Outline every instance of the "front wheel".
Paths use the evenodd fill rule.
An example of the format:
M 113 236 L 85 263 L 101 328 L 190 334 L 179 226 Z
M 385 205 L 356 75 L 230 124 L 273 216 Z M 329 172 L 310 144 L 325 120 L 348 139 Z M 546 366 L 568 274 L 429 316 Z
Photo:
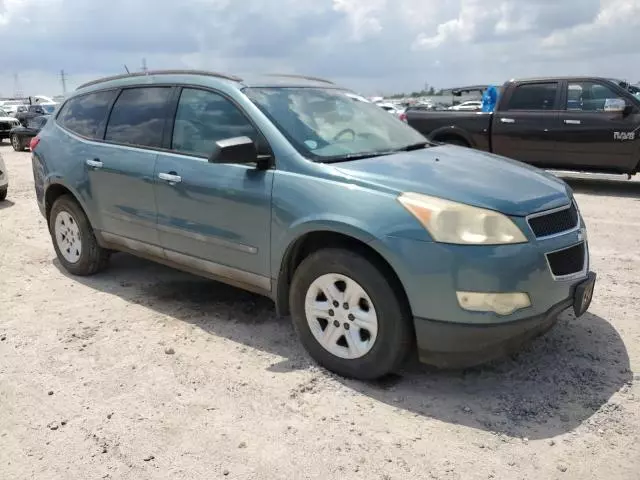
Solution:
M 15 151 L 24 151 L 25 149 L 24 142 L 18 135 L 14 134 L 11 137 L 11 142 L 12 146 Z
M 325 249 L 314 253 L 304 260 L 295 272 L 290 293 L 290 304 L 294 325 L 303 345 L 315 361 L 329 370 L 344 376 L 366 380 L 382 377 L 398 368 L 412 348 L 411 333 L 411 321 L 409 310 L 389 283 L 379 268 L 363 256 L 343 249 Z
M 56 200 L 50 212 L 49 223 L 52 240 L 58 259 L 65 269 L 75 275 L 84 276 L 94 274 L 106 267 L 110 256 L 108 251 L 102 248 L 98 244 L 88 218 L 78 203 L 69 195 L 63 195 Z

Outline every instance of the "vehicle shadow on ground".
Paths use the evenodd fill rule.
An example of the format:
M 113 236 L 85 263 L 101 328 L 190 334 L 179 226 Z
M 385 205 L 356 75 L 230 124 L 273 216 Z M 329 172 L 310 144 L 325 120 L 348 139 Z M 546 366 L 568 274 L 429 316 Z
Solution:
M 0 201 L 0 210 L 8 209 L 9 208 L 14 206 L 15 204 L 16 203 L 10 200 L 6 199 L 4 201 Z
M 571 431 L 598 412 L 614 394 L 632 379 L 626 347 L 616 331 L 606 320 L 589 313 L 578 319 L 566 312 L 557 326 L 516 356 L 464 371 L 439 371 L 410 362 L 405 371 L 376 382 L 366 383 L 333 376 L 336 380 L 353 390 L 371 398 L 424 417 L 507 435 L 532 439 L 548 438 Z M 54 260 L 57 267 L 63 274 L 94 289 L 118 296 L 128 302 L 143 305 L 160 313 L 197 326 L 207 333 L 286 358 L 271 366 L 269 371 L 284 373 L 296 370 L 311 368 L 312 364 L 297 340 L 289 320 L 276 318 L 273 303 L 268 299 L 225 285 L 180 272 L 124 254 L 115 254 L 108 271 L 92 277 L 72 277 Z
M 581 193 L 593 195 L 635 198 L 640 199 L 640 182 L 625 180 L 616 180 L 600 178 L 567 177 L 563 176 L 562 179 L 567 182 L 576 193 Z

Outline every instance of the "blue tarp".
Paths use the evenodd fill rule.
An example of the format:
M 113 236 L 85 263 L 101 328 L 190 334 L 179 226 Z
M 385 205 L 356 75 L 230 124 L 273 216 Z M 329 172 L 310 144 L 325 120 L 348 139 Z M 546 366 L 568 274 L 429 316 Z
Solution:
M 485 90 L 482 99 L 482 112 L 493 112 L 495 108 L 498 98 L 498 94 L 499 94 L 498 90 L 495 86 L 491 85 Z

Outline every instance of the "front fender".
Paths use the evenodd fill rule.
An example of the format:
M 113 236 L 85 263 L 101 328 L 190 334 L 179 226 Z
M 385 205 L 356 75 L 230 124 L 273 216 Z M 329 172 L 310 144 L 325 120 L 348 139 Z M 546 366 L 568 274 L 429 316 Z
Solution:
M 272 267 L 272 275 L 276 275 L 281 271 L 281 267 L 284 260 L 297 240 L 309 233 L 316 232 L 327 232 L 341 234 L 355 239 L 365 243 L 370 243 L 376 238 L 373 232 L 371 232 L 363 222 L 355 218 L 337 214 L 314 214 L 297 220 L 293 223 L 276 238 L 274 238 L 272 252 L 272 257 L 271 261 Z

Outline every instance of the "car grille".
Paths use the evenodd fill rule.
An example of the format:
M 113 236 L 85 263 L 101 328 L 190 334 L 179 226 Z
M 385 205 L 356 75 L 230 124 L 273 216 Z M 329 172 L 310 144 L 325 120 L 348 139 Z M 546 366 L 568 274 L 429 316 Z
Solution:
M 547 254 L 547 257 L 550 269 L 554 276 L 559 277 L 570 275 L 581 272 L 583 270 L 585 263 L 586 248 L 584 242 L 568 248 Z
M 13 123 L 5 122 L 0 122 L 0 131 L 8 131 L 12 129 L 15 125 Z
M 537 215 L 529 218 L 528 222 L 533 232 L 537 238 L 546 237 L 574 229 L 578 226 L 579 218 L 578 212 L 575 203 L 573 202 L 567 207 L 548 214 Z

